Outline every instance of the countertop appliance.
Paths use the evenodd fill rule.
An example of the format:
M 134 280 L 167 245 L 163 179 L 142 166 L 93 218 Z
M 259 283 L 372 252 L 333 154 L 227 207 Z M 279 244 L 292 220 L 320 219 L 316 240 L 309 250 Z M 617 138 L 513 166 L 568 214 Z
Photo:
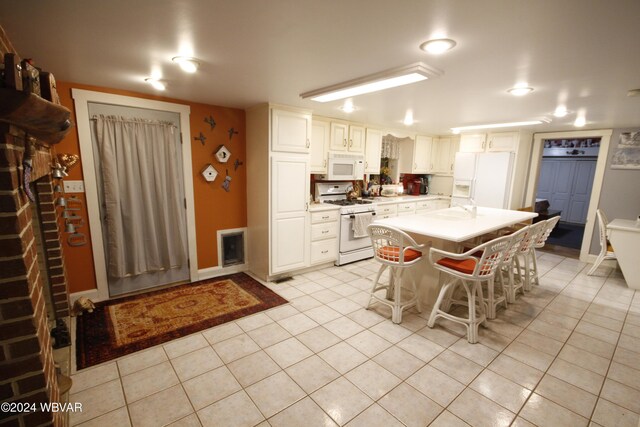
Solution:
M 338 258 L 334 265 L 341 265 L 359 260 L 373 257 L 373 251 L 371 241 L 369 237 L 354 237 L 353 224 L 357 215 L 362 215 L 375 216 L 375 207 L 371 200 L 347 200 L 347 193 L 352 189 L 352 182 L 321 183 L 317 182 L 315 187 L 317 198 L 320 202 L 333 204 L 341 206 L 340 211 L 340 220 L 338 236 L 339 246 Z
M 464 153 L 458 152 L 455 157 L 452 196 L 452 204 L 464 205 L 472 203 L 470 199 L 474 199 L 476 206 L 509 209 L 509 198 L 511 189 L 514 154 L 509 152 L 481 153 Z
M 364 156 L 359 155 L 335 153 L 329 153 L 328 162 L 328 172 L 325 178 L 332 181 L 362 180 L 364 175 L 364 167 L 365 163 Z

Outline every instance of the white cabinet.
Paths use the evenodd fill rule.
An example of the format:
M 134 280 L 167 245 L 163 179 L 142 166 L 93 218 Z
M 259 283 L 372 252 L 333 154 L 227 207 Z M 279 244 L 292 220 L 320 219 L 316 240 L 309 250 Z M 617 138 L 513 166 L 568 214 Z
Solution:
M 312 125 L 312 121 L 311 114 L 281 109 L 272 109 L 271 114 L 271 151 L 284 152 L 305 153 L 309 153 Z
M 394 203 L 392 204 L 376 205 L 376 219 L 384 219 L 397 216 L 398 213 L 397 208 L 397 204 Z
M 460 152 L 516 152 L 520 134 L 519 132 L 495 132 L 497 133 L 481 134 L 465 134 L 461 136 L 460 145 Z
M 460 152 L 484 152 L 486 144 L 486 134 L 463 134 L 460 138 Z
M 365 174 L 380 174 L 380 166 L 383 131 L 376 129 L 366 128 L 365 151 Z
M 338 235 L 339 219 L 339 214 L 338 210 L 327 211 L 311 212 L 311 240 L 310 253 L 311 259 L 310 261 L 311 265 L 327 262 L 336 261 L 338 252 L 338 243 L 337 239 Z
M 364 153 L 365 137 L 365 128 L 357 125 L 351 125 L 347 122 L 337 121 L 332 121 L 330 127 L 330 150 L 333 151 L 351 152 L 356 153 Z
M 454 138 L 448 137 L 441 137 L 434 140 L 431 153 L 431 164 L 430 171 L 435 174 L 442 175 L 453 175 L 453 167 L 456 151 L 457 153 L 457 142 Z
M 309 247 L 307 237 L 307 219 L 309 187 L 309 156 L 293 156 L 274 154 L 271 160 L 271 192 L 272 204 L 271 273 L 275 274 L 305 267 L 309 264 Z
M 400 202 L 402 203 L 398 203 L 397 208 L 398 216 L 408 215 L 412 215 L 415 214 L 416 208 L 416 202 Z
M 407 139 L 400 143 L 398 166 L 400 173 L 406 173 L 419 174 L 430 173 L 432 146 L 433 138 L 428 136 L 418 136 L 414 139 Z
M 328 151 L 330 138 L 330 123 L 327 121 L 318 120 L 314 118 L 312 125 L 312 132 L 310 152 L 310 166 L 312 174 L 326 174 L 327 172 Z

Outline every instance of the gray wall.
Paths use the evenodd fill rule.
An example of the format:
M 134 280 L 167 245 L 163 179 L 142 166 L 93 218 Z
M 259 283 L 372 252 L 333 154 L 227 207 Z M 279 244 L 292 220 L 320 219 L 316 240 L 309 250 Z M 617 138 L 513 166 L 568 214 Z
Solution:
M 640 214 L 640 170 L 629 170 L 611 169 L 611 163 L 613 155 L 618 145 L 621 132 L 635 132 L 640 131 L 640 128 L 628 128 L 624 129 L 614 129 L 611 139 L 601 194 L 598 207 L 604 211 L 610 221 L 615 218 L 634 219 Z M 599 253 L 600 249 L 597 226 L 593 235 L 590 251 L 591 255 Z

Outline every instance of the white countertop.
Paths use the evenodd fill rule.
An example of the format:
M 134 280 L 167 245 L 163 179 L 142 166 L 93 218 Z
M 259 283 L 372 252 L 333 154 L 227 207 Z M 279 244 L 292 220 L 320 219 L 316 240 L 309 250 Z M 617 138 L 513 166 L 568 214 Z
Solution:
M 623 219 L 615 219 L 607 224 L 607 228 L 615 230 L 619 230 L 626 231 L 636 232 L 640 233 L 640 221 Z
M 323 211 L 334 210 L 338 210 L 342 207 L 341 206 L 327 203 L 313 203 L 309 205 L 309 211 L 312 212 Z
M 440 195 L 420 195 L 416 196 L 410 195 L 401 195 L 403 196 L 387 197 L 374 197 L 374 202 L 377 204 L 382 204 L 395 203 L 408 202 L 422 200 L 429 200 L 450 199 L 450 196 Z
M 478 207 L 476 217 L 472 219 L 470 214 L 460 207 L 455 207 L 421 214 L 395 217 L 375 221 L 375 223 L 391 226 L 406 232 L 413 233 L 455 242 L 460 242 L 536 217 L 538 213 Z

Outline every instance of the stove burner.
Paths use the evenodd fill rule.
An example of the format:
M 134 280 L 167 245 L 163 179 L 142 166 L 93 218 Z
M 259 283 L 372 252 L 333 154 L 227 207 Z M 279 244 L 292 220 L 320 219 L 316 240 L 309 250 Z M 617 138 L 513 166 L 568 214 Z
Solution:
M 371 204 L 372 202 L 373 201 L 365 200 L 348 200 L 345 199 L 341 200 L 329 200 L 324 203 L 328 203 L 341 206 L 349 206 L 359 204 L 365 205 L 366 204 Z

